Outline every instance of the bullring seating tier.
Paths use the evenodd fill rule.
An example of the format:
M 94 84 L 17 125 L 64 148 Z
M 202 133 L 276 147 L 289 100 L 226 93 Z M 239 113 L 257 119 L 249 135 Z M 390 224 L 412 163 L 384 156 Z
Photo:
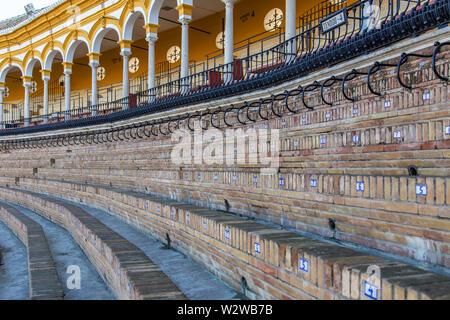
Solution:
M 41 225 L 28 217 L 16 209 L 5 203 L 0 203 L 0 219 L 21 241 L 27 249 L 28 268 L 29 295 L 31 300 L 63 300 L 64 294 L 62 284 L 57 272 L 55 262 L 50 251 L 46 237 Z
M 175 300 L 186 299 L 182 292 L 176 286 L 141 250 L 82 209 L 78 206 L 53 199 L 39 194 L 14 190 L 2 189 L 2 198 L 26 207 L 40 214 L 44 217 L 68 230 L 85 254 L 101 275 L 114 293 L 120 299 L 147 300 Z M 1 214 L 5 215 L 7 211 L 15 211 L 10 207 L 2 204 Z M 49 287 L 48 282 L 43 282 L 40 287 L 45 288 Z M 34 272 L 34 267 L 29 269 Z M 32 277 L 30 281 L 36 281 Z M 34 253 L 30 256 L 34 258 Z M 50 298 L 43 296 L 44 299 Z
M 329 243 L 304 237 L 298 234 L 242 218 L 235 215 L 203 208 L 136 192 L 103 186 L 56 181 L 43 181 L 26 179 L 20 186 L 29 190 L 36 190 L 57 196 L 86 203 L 111 212 L 123 220 L 161 240 L 165 239 L 169 235 L 173 246 L 183 252 L 189 252 L 191 257 L 238 289 L 244 276 L 249 288 L 248 295 L 252 298 L 277 299 L 370 299 L 365 294 L 364 285 L 367 281 L 378 289 L 378 299 L 450 299 L 450 278 L 400 263 L 353 250 Z M 19 189 L 2 188 L 0 190 L 0 197 L 38 211 L 45 210 L 56 222 L 73 221 L 66 208 L 75 208 L 53 200 L 53 206 L 43 206 L 49 199 L 44 195 Z M 379 270 L 380 278 L 374 278 L 367 270 L 374 264 Z M 103 232 L 97 233 L 98 225 L 88 227 L 101 236 Z M 93 237 L 86 237 L 89 244 L 93 245 Z M 100 247 L 101 237 L 95 247 Z

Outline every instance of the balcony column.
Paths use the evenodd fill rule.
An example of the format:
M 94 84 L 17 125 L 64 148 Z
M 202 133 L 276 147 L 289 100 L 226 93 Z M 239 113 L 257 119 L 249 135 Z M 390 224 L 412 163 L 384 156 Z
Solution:
M 98 95 L 97 74 L 97 70 L 100 65 L 100 62 L 99 62 L 101 54 L 97 53 L 89 53 L 88 55 L 90 62 L 89 60 L 89 65 L 91 68 L 91 112 L 92 116 L 96 116 L 97 115 L 98 105 Z
M 65 119 L 66 121 L 70 119 L 71 101 L 71 78 L 73 63 L 63 62 L 64 71 L 65 79 Z
M 3 102 L 5 89 L 5 85 L 4 83 L 0 83 L 0 129 L 4 129 L 5 127 L 3 121 L 4 121 L 3 116 Z
M 43 99 L 44 108 L 43 113 L 44 113 L 43 118 L 43 123 L 46 124 L 48 123 L 48 117 L 49 109 L 48 111 L 49 101 L 49 88 L 48 86 L 50 78 L 51 71 L 47 70 L 41 70 L 42 78 L 44 86 Z
M 122 96 L 125 100 L 126 97 L 127 99 L 130 94 L 129 70 L 129 57 L 130 57 L 132 53 L 131 48 L 132 41 L 130 40 L 123 40 L 118 42 L 121 48 L 121 50 L 120 54 L 123 58 L 123 69 L 122 92 Z M 125 110 L 129 108 L 128 101 L 125 101 L 127 102 L 123 104 L 123 110 Z
M 147 35 L 146 39 L 148 43 L 148 86 L 150 102 L 154 100 L 156 95 L 153 89 L 155 88 L 155 76 L 156 72 L 155 67 L 155 44 L 158 39 L 157 33 L 158 31 L 159 25 L 153 24 L 147 24 L 145 27 Z
M 238 0 L 222 0 L 226 6 L 225 25 L 225 30 L 224 37 L 225 41 L 224 46 L 224 62 L 226 66 L 226 71 L 227 75 L 226 76 L 225 81 L 228 82 L 232 80 L 233 67 L 232 65 L 234 58 L 233 52 L 234 38 L 234 15 L 233 11 L 234 7 L 234 3 Z
M 286 0 L 285 25 L 285 40 L 287 41 L 295 37 L 296 35 L 297 16 L 296 13 L 296 0 Z M 287 49 L 286 47 L 287 54 L 286 59 L 287 63 L 295 58 L 297 48 L 296 41 L 292 40 L 287 43 Z
M 30 123 L 30 89 L 31 85 L 32 77 L 26 76 L 21 77 L 23 81 L 23 85 L 25 89 L 24 92 L 24 127 L 28 127 Z
M 182 88 L 181 92 L 186 94 L 189 90 L 189 82 L 188 84 L 189 79 L 187 78 L 189 75 L 189 22 L 192 21 L 192 11 L 194 7 L 192 5 L 182 4 L 176 8 L 179 13 L 179 21 L 182 25 L 182 32 L 181 55 L 181 84 Z

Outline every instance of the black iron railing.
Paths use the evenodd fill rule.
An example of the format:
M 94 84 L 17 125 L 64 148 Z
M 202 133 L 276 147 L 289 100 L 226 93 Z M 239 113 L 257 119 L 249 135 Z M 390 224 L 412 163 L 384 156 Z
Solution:
M 36 116 L 29 119 L 30 125 L 37 125 L 53 122 L 65 122 L 78 119 L 86 119 L 119 113 L 114 119 L 124 114 L 117 111 L 142 108 L 146 113 L 157 111 L 162 108 L 172 107 L 196 101 L 197 97 L 204 99 L 216 98 L 222 95 L 240 92 L 270 85 L 294 78 L 322 67 L 343 61 L 369 51 L 448 22 L 450 15 L 450 8 L 447 0 L 414 1 L 410 0 L 367 0 L 355 3 L 321 19 L 319 23 L 290 39 L 261 52 L 249 55 L 230 64 L 217 66 L 159 86 L 133 94 L 128 97 L 103 104 L 47 115 Z M 22 120 L 2 123 L 5 128 Z

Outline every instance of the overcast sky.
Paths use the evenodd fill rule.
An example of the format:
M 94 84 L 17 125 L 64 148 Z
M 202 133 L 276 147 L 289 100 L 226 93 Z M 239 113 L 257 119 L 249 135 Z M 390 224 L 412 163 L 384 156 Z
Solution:
M 0 11 L 0 20 L 4 20 L 8 18 L 13 17 L 25 13 L 24 6 L 30 3 L 33 3 L 34 7 L 37 9 L 47 6 L 53 3 L 57 2 L 57 0 L 1 0 L 2 5 Z

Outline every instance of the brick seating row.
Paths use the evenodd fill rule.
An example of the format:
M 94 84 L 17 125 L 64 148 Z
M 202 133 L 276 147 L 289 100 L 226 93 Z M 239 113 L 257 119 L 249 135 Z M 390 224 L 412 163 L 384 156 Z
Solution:
M 0 219 L 20 240 L 25 246 L 27 250 L 28 268 L 29 296 L 31 300 L 63 300 L 64 294 L 62 284 L 57 272 L 56 265 L 51 252 L 44 232 L 41 225 L 28 217 L 13 207 L 5 203 L 0 203 Z
M 37 180 L 21 182 L 20 187 L 29 190 L 43 192 L 74 201 L 79 201 L 111 212 L 135 227 L 163 241 L 170 235 L 172 246 L 185 253 L 236 288 L 240 288 L 243 277 L 249 286 L 247 294 L 252 298 L 259 299 L 403 299 L 450 299 L 450 278 L 408 265 L 344 247 L 334 243 L 313 239 L 272 225 L 264 224 L 231 214 L 142 193 L 105 186 L 58 181 L 41 181 Z M 25 191 L 0 188 L 0 195 L 15 193 L 17 197 L 29 194 Z M 376 276 L 368 272 L 374 268 L 378 270 Z
M 22 205 L 35 211 L 55 223 L 67 229 L 106 282 L 119 299 L 145 300 L 149 299 L 154 300 L 176 300 L 187 299 L 184 295 L 172 281 L 141 250 L 82 209 L 78 206 L 40 194 L 15 189 L 1 188 L 0 197 L 14 203 Z

